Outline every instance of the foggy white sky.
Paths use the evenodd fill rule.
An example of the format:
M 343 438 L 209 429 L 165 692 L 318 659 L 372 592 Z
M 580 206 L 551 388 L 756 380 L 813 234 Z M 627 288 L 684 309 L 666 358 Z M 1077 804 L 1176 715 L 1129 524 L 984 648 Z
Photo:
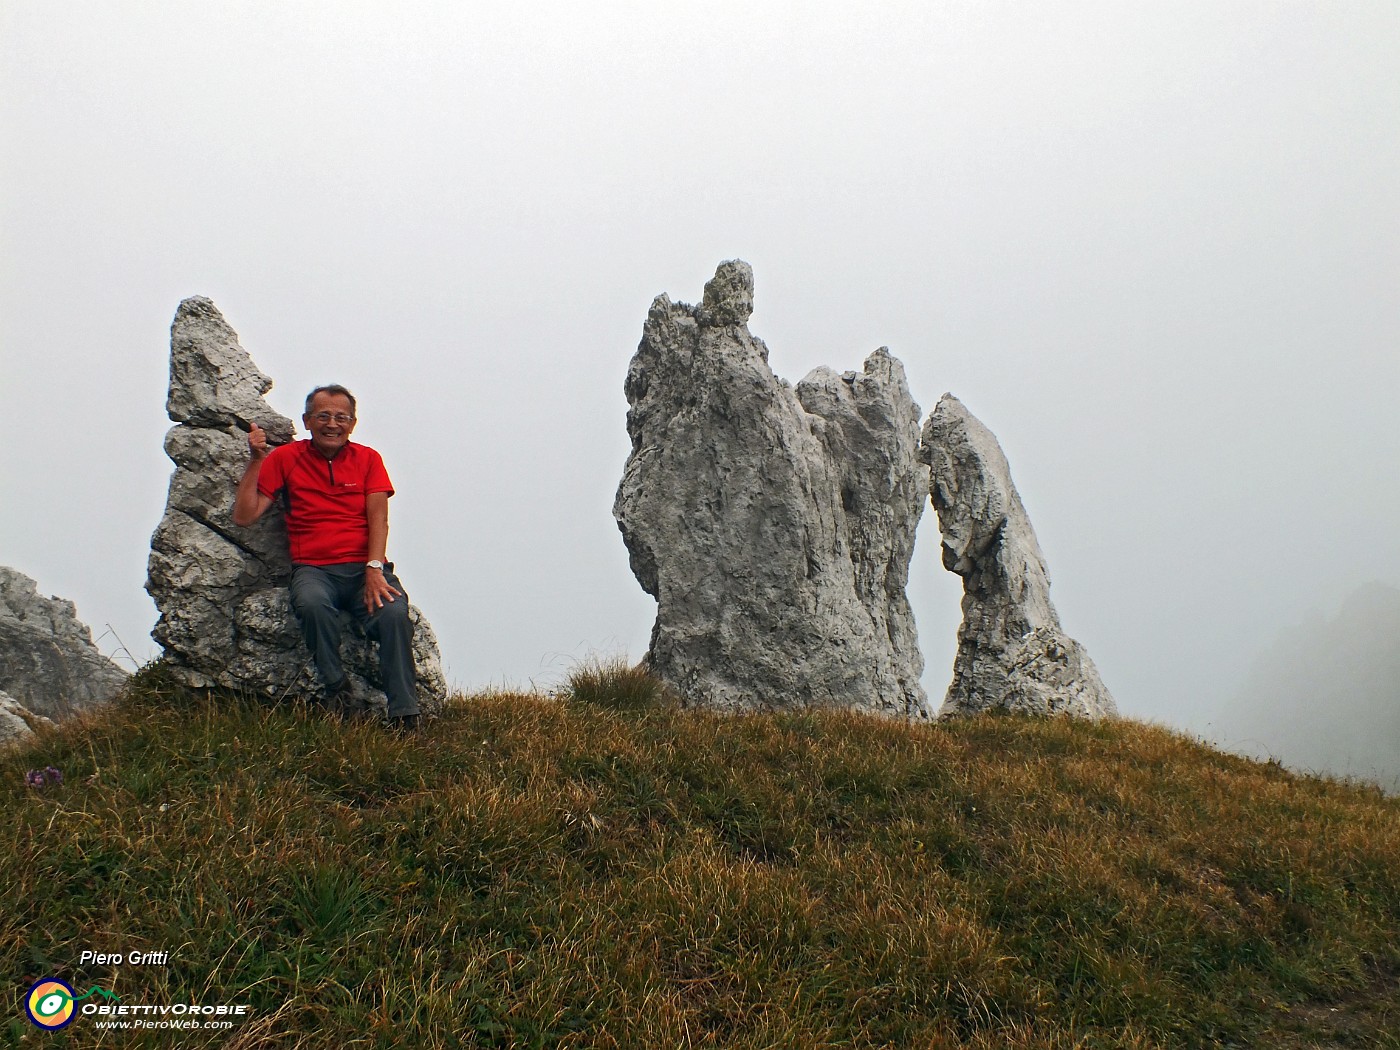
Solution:
M 437 632 L 450 678 L 460 685 L 551 683 L 589 651 L 644 652 L 655 606 L 635 582 L 609 509 L 628 449 L 622 381 L 653 295 L 695 301 L 719 260 L 746 258 L 757 273 L 753 332 L 767 341 L 775 370 L 793 383 L 818 364 L 852 370 L 880 344 L 901 358 L 925 414 L 950 389 L 999 436 L 1048 559 L 1064 627 L 1087 646 L 1124 713 L 1201 731 L 1279 630 L 1336 607 L 1362 582 L 1400 583 L 1400 192 L 1400 4 L 1373 2 L 782 2 L 204 2 L 7 0 L 0 8 L 0 483 L 0 559 L 73 601 L 98 636 L 109 623 L 140 660 L 155 655 L 144 565 L 172 466 L 162 452 L 170 318 L 184 296 L 210 295 L 276 385 L 270 400 L 292 418 L 309 386 L 339 380 L 361 398 L 359 439 L 382 450 L 395 483 L 390 554 Z M 936 519 L 927 509 L 911 588 L 933 695 L 941 697 L 950 673 L 961 585 L 938 562 Z

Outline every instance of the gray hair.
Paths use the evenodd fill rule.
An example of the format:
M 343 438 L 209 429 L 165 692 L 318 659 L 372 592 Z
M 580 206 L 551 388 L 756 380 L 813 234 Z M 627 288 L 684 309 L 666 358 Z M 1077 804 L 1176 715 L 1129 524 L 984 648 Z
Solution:
M 356 415 L 356 399 L 347 388 L 339 384 L 330 384 L 316 387 L 307 395 L 304 411 L 308 416 L 311 412 L 312 404 L 317 394 L 324 393 L 346 397 L 350 401 L 352 417 Z

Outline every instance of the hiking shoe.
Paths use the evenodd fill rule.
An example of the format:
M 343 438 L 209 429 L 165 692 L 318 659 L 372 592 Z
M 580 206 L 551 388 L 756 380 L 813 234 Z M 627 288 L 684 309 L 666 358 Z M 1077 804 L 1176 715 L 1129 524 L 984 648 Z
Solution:
M 321 696 L 310 701 L 327 715 L 333 717 L 337 717 L 345 700 L 349 696 L 350 688 L 350 682 L 347 676 L 341 680 L 337 685 L 324 687 Z
M 426 722 L 419 713 L 399 716 L 390 716 L 387 723 L 390 731 L 399 736 L 406 736 L 415 735 L 426 729 Z
M 328 690 L 325 702 L 327 712 L 331 717 L 347 722 L 367 720 L 371 714 L 363 688 L 347 676 L 335 688 Z

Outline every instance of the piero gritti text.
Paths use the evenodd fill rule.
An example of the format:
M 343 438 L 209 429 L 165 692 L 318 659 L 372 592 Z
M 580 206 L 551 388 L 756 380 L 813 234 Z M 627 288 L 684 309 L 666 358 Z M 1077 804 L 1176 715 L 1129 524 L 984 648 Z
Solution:
M 169 951 L 152 951 L 146 952 L 134 951 L 127 953 L 104 953 L 85 950 L 80 953 L 79 965 L 98 965 L 163 966 L 168 963 Z

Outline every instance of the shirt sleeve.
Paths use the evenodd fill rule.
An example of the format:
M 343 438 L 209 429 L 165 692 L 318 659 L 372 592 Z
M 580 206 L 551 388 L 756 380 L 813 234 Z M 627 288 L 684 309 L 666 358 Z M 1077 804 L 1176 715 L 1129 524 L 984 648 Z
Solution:
M 257 485 L 258 492 L 268 498 L 275 499 L 285 483 L 287 455 L 283 450 L 291 446 L 279 446 L 271 451 L 261 464 Z
M 380 456 L 376 451 L 369 449 L 370 454 L 367 458 L 364 486 L 365 495 L 383 492 L 390 496 L 394 495 L 394 489 Z

